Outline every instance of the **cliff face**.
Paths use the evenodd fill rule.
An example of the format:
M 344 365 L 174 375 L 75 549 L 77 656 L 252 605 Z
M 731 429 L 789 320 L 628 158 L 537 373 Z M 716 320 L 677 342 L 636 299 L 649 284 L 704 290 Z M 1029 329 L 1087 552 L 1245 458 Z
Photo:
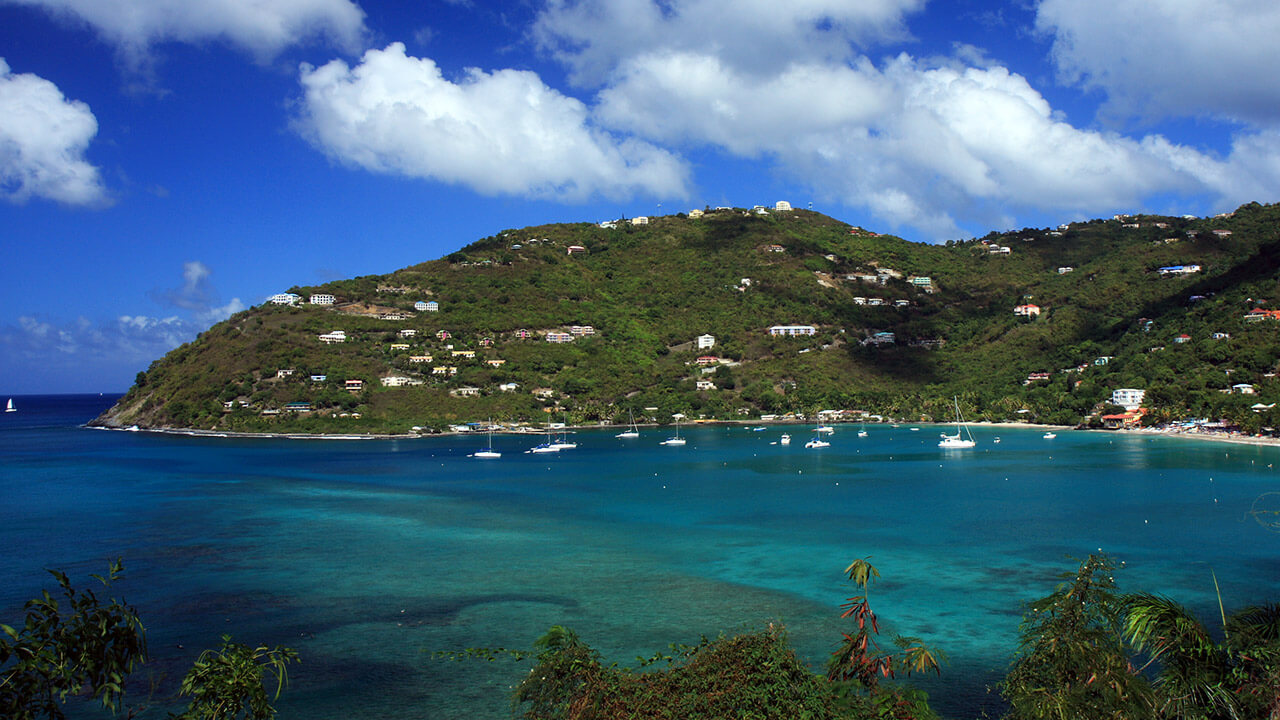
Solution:
M 1141 217 L 1077 223 L 1054 230 L 1026 230 L 941 246 L 907 243 L 806 211 L 758 213 L 740 210 L 654 218 L 645 226 L 565 224 L 506 231 L 436 260 L 382 275 L 292 289 L 303 301 L 295 305 L 265 304 L 238 314 L 153 363 L 127 395 L 94 423 L 105 426 L 184 427 L 237 431 L 392 432 L 478 420 L 541 421 L 551 412 L 574 421 L 643 417 L 664 420 L 672 413 L 730 418 L 826 408 L 857 408 L 912 418 L 947 418 L 952 395 L 959 395 L 966 417 L 1076 422 L 1106 400 L 1114 387 L 1142 387 L 1172 411 L 1234 411 L 1219 391 L 1228 365 L 1233 382 L 1253 382 L 1266 391 L 1279 349 L 1275 323 L 1243 320 L 1252 305 L 1277 304 L 1280 210 L 1254 204 L 1228 217 L 1205 219 Z M 786 336 L 770 335 L 772 326 L 793 326 Z M 1195 272 L 1160 272 L 1177 265 Z

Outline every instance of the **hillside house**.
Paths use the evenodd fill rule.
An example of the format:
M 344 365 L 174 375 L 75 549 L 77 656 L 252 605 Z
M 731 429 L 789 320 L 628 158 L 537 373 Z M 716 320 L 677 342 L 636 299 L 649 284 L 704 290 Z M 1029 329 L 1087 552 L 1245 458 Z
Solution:
M 1174 338 L 1174 342 L 1178 344 L 1183 344 L 1191 340 L 1191 336 L 1186 334 L 1180 334 Z
M 405 343 L 394 343 L 390 345 L 390 349 L 393 351 L 408 350 L 410 347 L 410 345 Z
M 695 361 L 696 365 L 705 367 L 719 364 L 720 360 L 717 356 L 699 356 Z
M 428 301 L 424 303 L 423 311 L 427 312 L 438 312 L 440 307 L 438 301 Z
M 590 336 L 595 335 L 596 332 L 593 326 L 582 326 L 576 325 L 570 327 L 569 330 L 570 334 L 579 337 Z
M 1074 268 L 1069 266 L 1058 267 L 1056 272 L 1060 275 L 1068 274 L 1074 271 Z
M 288 412 L 307 412 L 313 410 L 310 402 L 289 402 L 284 405 L 283 409 Z
M 1267 310 L 1260 308 L 1255 308 L 1244 315 L 1243 319 L 1248 322 L 1259 322 L 1269 320 L 1280 320 L 1280 310 Z
M 1255 389 L 1253 385 L 1246 383 L 1239 383 L 1231 386 L 1231 393 L 1236 394 L 1241 394 L 1250 395 L 1255 394 Z
M 752 284 L 752 278 L 741 278 L 738 284 L 742 287 L 750 287 Z
M 276 375 L 277 379 L 280 379 L 288 377 L 294 374 L 294 369 L 290 368 L 286 369 L 278 369 Z
M 414 303 L 414 307 L 415 311 L 422 312 L 427 311 L 427 303 L 423 301 L 418 301 Z
M 886 305 L 886 299 L 877 297 L 867 298 L 866 304 L 869 306 L 878 307 Z
M 649 225 L 649 218 L 645 216 L 641 216 L 634 218 L 630 221 L 633 226 L 645 225 Z
M 546 334 L 546 341 L 550 343 L 562 344 L 573 342 L 574 336 L 569 333 L 552 331 Z
M 1201 271 L 1201 266 L 1197 265 L 1180 265 L 1176 266 L 1169 266 L 1158 268 L 1157 272 L 1162 276 L 1179 276 L 1197 273 Z
M 1112 356 L 1098 356 L 1093 362 L 1093 366 L 1104 366 L 1108 365 L 1110 360 L 1115 358 Z
M 910 276 L 908 279 L 908 283 L 927 292 L 932 290 L 933 288 L 931 277 L 927 276 Z
M 1014 307 L 1014 311 L 1015 316 L 1031 318 L 1034 317 L 1038 317 L 1041 313 L 1041 309 L 1039 306 L 1032 304 L 1025 304 Z
M 1223 332 L 1213 332 L 1210 337 L 1215 340 L 1225 340 L 1230 339 L 1230 334 Z
M 504 359 L 489 359 L 485 361 L 489 366 L 497 368 L 505 364 L 506 360 Z
M 446 330 L 441 330 L 434 334 L 438 340 L 443 341 L 448 339 L 453 336 Z
M 356 393 L 363 391 L 364 382 L 360 379 L 347 379 L 344 383 L 344 389 L 349 392 Z
M 409 362 L 415 364 L 428 364 L 434 361 L 432 355 L 409 356 Z
M 815 335 L 817 331 L 816 326 L 806 325 L 776 325 L 768 328 L 769 335 L 774 336 L 796 336 Z
M 1232 231 L 1223 229 L 1216 229 L 1211 232 L 1219 238 L 1228 237 L 1232 235 Z
M 526 329 L 519 329 L 515 332 L 515 336 L 519 339 L 528 339 L 532 337 L 533 333 Z
M 512 382 L 507 382 L 497 386 L 498 390 L 502 392 L 513 392 L 520 387 L 518 383 Z
M 417 329 L 401 329 L 398 333 L 399 337 L 406 338 L 415 337 L 417 334 Z
M 460 387 L 449 391 L 449 395 L 457 397 L 476 397 L 480 395 L 480 389 L 475 387 Z
M 568 256 L 586 254 L 587 250 L 584 246 L 576 245 L 571 245 L 566 248 Z
M 714 347 L 715 343 L 715 337 L 709 334 L 705 334 L 697 337 L 696 342 L 697 349 L 705 349 Z
M 867 305 L 867 298 L 860 296 L 856 296 L 852 298 L 852 302 L 856 305 Z
M 327 380 L 327 374 L 313 374 L 309 376 L 311 382 L 323 382 Z
M 993 245 L 988 246 L 988 254 L 998 254 L 1007 255 L 1011 254 L 1011 248 L 1007 246 L 1002 246 L 993 244 Z
M 704 211 L 700 209 L 692 209 L 687 214 L 688 218 L 693 219 L 697 219 L 703 217 Z
M 697 380 L 695 383 L 695 388 L 698 390 L 712 390 L 717 389 L 715 385 L 712 381 L 708 380 Z
M 319 340 L 325 344 L 342 343 L 346 341 L 347 337 L 343 330 L 335 330 L 328 333 L 322 334 L 318 336 Z
M 452 357 L 456 358 L 460 357 L 466 359 L 475 359 L 475 350 L 454 350 L 450 352 Z
M 270 303 L 278 305 L 288 305 L 292 306 L 297 304 L 301 300 L 301 296 L 293 293 L 279 293 L 269 297 L 268 299 Z
M 1024 382 L 1024 385 L 1028 385 L 1034 382 L 1047 381 L 1051 378 L 1051 374 L 1047 372 L 1035 372 L 1029 374 Z
M 1112 391 L 1110 403 L 1122 407 L 1127 411 L 1133 411 L 1139 409 L 1145 398 L 1145 389 L 1119 388 Z
M 317 305 L 331 305 L 335 304 L 336 300 L 335 296 L 331 294 L 312 294 L 309 299 L 310 304 Z
M 774 209 L 777 211 L 790 211 L 793 209 L 790 203 L 784 200 L 780 200 L 775 203 Z
M 872 345 L 878 346 L 889 344 L 896 344 L 896 337 L 895 333 L 889 332 L 878 332 L 860 341 L 863 346 Z
M 777 253 L 781 253 L 785 252 L 785 248 L 783 246 L 776 244 L 765 245 L 764 250 L 767 252 Z

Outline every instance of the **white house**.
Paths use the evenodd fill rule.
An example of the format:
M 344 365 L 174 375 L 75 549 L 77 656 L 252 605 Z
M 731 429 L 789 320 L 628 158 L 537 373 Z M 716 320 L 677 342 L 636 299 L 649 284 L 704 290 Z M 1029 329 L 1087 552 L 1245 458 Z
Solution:
M 286 369 L 278 369 L 276 376 L 278 378 L 283 378 L 288 377 L 294 374 L 294 369 L 290 368 Z
M 696 380 L 695 385 L 697 390 L 712 390 L 717 389 L 715 385 L 712 381 L 706 380 Z
M 322 334 L 317 337 L 326 344 L 340 343 L 344 342 L 347 338 L 343 330 L 335 330 L 328 333 Z
M 1122 407 L 1127 411 L 1131 412 L 1137 410 L 1143 402 L 1145 397 L 1145 389 L 1120 388 L 1113 390 L 1111 398 L 1111 404 L 1117 405 Z
M 418 330 L 412 329 L 407 328 L 399 330 L 398 334 L 400 337 L 407 338 L 416 336 Z
M 295 305 L 301 300 L 301 296 L 293 293 L 279 293 L 269 297 L 268 299 L 272 304 L 283 305 Z
M 548 332 L 546 335 L 546 341 L 550 343 L 555 343 L 560 344 L 573 342 L 574 336 L 569 333 L 559 332 Z
M 789 202 L 784 200 L 780 200 L 775 203 L 775 211 L 788 211 L 792 210 L 792 206 Z
M 1232 393 L 1241 394 L 1255 394 L 1255 390 L 1253 385 L 1245 383 L 1232 385 L 1231 390 Z
M 421 385 L 423 381 L 412 378 L 401 376 L 387 376 L 380 379 L 382 386 L 387 387 L 399 387 L 409 385 Z
M 815 326 L 805 325 L 778 325 L 769 327 L 768 331 L 771 336 L 790 336 L 815 335 L 817 330 Z
M 439 312 L 439 303 L 436 301 L 428 301 L 424 303 L 423 310 L 427 312 Z
M 578 337 L 595 335 L 595 330 L 593 326 L 580 326 L 576 325 L 569 328 L 570 334 Z
M 703 217 L 704 211 L 700 209 L 691 209 L 687 215 L 689 219 L 695 219 Z
M 427 303 L 423 301 L 418 301 L 414 303 L 414 307 L 415 311 L 421 312 L 427 310 Z
M 709 334 L 705 334 L 697 337 L 696 342 L 698 349 L 704 349 L 714 347 L 715 343 L 715 337 Z
M 336 300 L 335 296 L 331 294 L 312 294 L 309 300 L 310 304 L 317 305 L 331 305 L 335 304 Z
M 1025 317 L 1038 317 L 1041 313 L 1041 309 L 1038 305 L 1031 304 L 1022 305 L 1016 306 L 1013 311 L 1016 316 Z
M 409 362 L 414 364 L 429 363 L 433 362 L 433 356 L 429 355 L 421 355 L 417 356 L 409 356 Z
M 1192 274 L 1200 272 L 1202 268 L 1198 265 L 1182 265 L 1178 266 L 1168 266 L 1159 268 L 1157 272 L 1163 276 L 1170 276 Z
M 645 216 L 641 216 L 634 218 L 630 221 L 632 225 L 645 225 L 649 224 L 649 218 Z

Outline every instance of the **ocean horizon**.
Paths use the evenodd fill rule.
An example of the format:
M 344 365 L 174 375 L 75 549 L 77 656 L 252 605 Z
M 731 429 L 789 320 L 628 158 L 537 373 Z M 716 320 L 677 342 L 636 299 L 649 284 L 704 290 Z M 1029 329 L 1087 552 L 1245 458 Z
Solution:
M 116 556 L 125 559 L 126 578 L 111 590 L 136 605 L 149 632 L 152 661 L 139 672 L 168 693 L 198 653 L 229 633 L 239 642 L 294 646 L 302 656 L 277 707 L 281 718 L 462 718 L 510 716 L 508 693 L 530 662 L 441 661 L 433 653 L 479 646 L 525 649 L 552 624 L 570 626 L 608 661 L 629 665 L 675 644 L 782 623 L 804 661 L 819 669 L 841 637 L 840 603 L 857 592 L 842 572 L 853 559 L 869 557 L 882 574 L 869 591 L 889 648 L 893 632 L 921 636 L 951 659 L 939 677 L 914 679 L 946 718 L 974 718 L 998 713 L 1003 704 L 993 689 L 1011 662 L 1024 605 L 1046 594 L 1087 555 L 1102 550 L 1125 565 L 1116 578 L 1122 590 L 1163 593 L 1195 610 L 1210 625 L 1217 612 L 1216 577 L 1227 611 L 1280 598 L 1280 535 L 1259 509 L 1275 510 L 1280 448 L 1150 436 L 1062 430 L 1050 441 L 1037 428 L 972 428 L 979 446 L 968 450 L 939 450 L 936 425 L 868 425 L 865 439 L 850 425 L 837 426 L 828 449 L 805 449 L 806 429 L 787 424 L 756 433 L 743 426 L 685 426 L 686 447 L 659 447 L 667 429 L 642 430 L 640 439 L 616 439 L 613 430 L 577 431 L 578 448 L 551 455 L 525 454 L 538 436 L 494 435 L 495 460 L 467 457 L 487 443 L 483 435 L 343 441 L 198 437 L 81 428 L 119 395 L 15 396 L 19 412 L 0 415 L 0 542 L 10 549 L 7 581 L 0 589 L 0 623 L 19 624 L 22 602 L 53 584 L 45 568 L 63 569 L 82 585 Z M 777 443 L 783 431 L 796 438 L 788 447 Z

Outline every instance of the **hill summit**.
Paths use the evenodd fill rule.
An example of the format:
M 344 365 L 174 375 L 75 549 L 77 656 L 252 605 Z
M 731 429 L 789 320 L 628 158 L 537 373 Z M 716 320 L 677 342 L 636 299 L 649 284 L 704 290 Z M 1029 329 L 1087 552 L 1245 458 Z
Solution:
M 153 363 L 119 402 L 93 424 L 251 432 L 398 433 L 429 431 L 469 422 L 521 423 L 668 420 L 672 415 L 725 420 L 832 410 L 910 420 L 949 420 L 954 396 L 967 419 L 1075 424 L 1111 411 L 1114 389 L 1143 389 L 1148 422 L 1192 416 L 1226 417 L 1250 431 L 1276 424 L 1264 400 L 1280 393 L 1274 374 L 1280 350 L 1280 207 L 1253 203 L 1216 218 L 1121 216 L 927 246 L 868 231 L 808 210 L 727 208 L 604 223 L 557 224 L 503 231 L 438 259 L 393 272 L 292 289 L 224 321 Z

